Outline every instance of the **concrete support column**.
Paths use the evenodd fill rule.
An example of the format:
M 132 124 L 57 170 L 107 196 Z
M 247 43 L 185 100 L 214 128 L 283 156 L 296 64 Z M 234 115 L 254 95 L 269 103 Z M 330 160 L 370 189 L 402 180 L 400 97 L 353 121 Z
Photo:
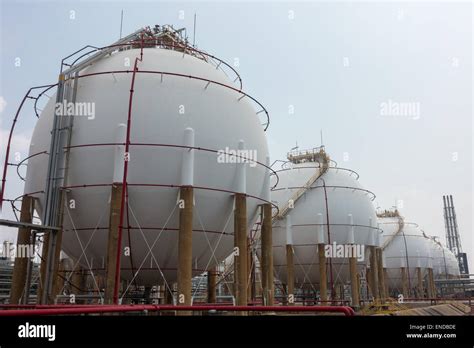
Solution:
M 289 306 L 294 304 L 294 257 L 293 240 L 291 219 L 291 215 L 288 214 L 286 217 L 286 246 L 287 280 L 287 292 L 288 298 L 287 298 Z
M 192 286 L 192 239 L 193 217 L 193 187 L 189 186 L 185 186 L 180 188 L 180 203 L 179 225 L 178 246 L 178 259 L 177 282 L 178 286 L 177 301 L 177 305 L 186 305 L 188 306 L 192 304 L 191 298 Z M 188 311 L 178 311 L 178 315 L 191 315 L 192 313 Z
M 360 299 L 358 282 L 357 277 L 357 260 L 355 257 L 351 257 L 350 259 L 349 257 L 349 265 L 351 284 L 351 290 L 352 306 L 355 307 L 360 307 Z
M 287 298 L 289 306 L 294 304 L 294 263 L 293 256 L 294 254 L 293 245 L 286 244 L 286 250 L 287 272 L 287 292 L 288 298 Z
M 351 305 L 356 308 L 360 307 L 360 300 L 359 287 L 357 277 L 357 255 L 355 255 L 355 248 L 352 249 L 353 253 L 349 259 L 349 270 L 351 286 L 351 297 L 352 301 Z M 348 241 L 347 241 L 349 245 L 354 245 L 355 242 L 353 216 L 350 213 L 348 216 L 348 229 L 349 227 L 348 236 Z
M 383 258 L 383 252 L 382 248 L 378 248 L 376 249 L 377 257 L 377 261 L 378 279 L 379 295 L 382 303 L 384 303 L 387 297 L 387 293 L 385 281 L 385 276 Z
M 417 267 L 416 269 L 417 281 L 417 296 L 418 298 L 422 298 L 424 297 L 424 293 L 423 280 L 422 271 L 421 267 Z
M 253 271 L 253 263 L 252 256 L 253 258 L 252 251 L 251 240 L 249 236 L 247 238 L 247 282 L 248 280 L 247 289 L 247 298 L 250 303 L 252 300 L 252 295 L 253 279 L 252 275 Z
M 263 304 L 267 306 L 272 306 L 274 303 L 274 286 L 273 263 L 272 223 L 272 209 L 270 203 L 262 204 L 263 217 L 261 241 L 261 252 L 262 256 L 261 263 L 261 271 Z
M 375 301 L 379 299 L 378 282 L 377 258 L 377 254 L 376 249 L 378 249 L 374 246 L 369 246 L 370 256 L 370 269 L 369 278 L 370 288 Z
M 261 273 L 262 297 L 263 305 L 272 306 L 274 303 L 274 285 L 273 262 L 273 250 L 272 227 L 272 207 L 270 203 L 266 203 L 261 206 L 262 211 L 261 218 L 262 223 L 261 234 Z M 270 159 L 268 155 L 265 160 L 266 165 L 265 180 L 263 186 L 263 197 L 265 201 L 270 202 L 270 170 L 268 169 L 270 166 Z
M 361 285 L 362 287 L 361 282 L 361 274 L 359 273 L 357 273 L 356 278 L 357 283 L 357 287 L 359 290 L 359 297 L 360 299 Z M 359 304 L 360 306 L 360 303 Z
M 210 269 L 209 269 L 207 273 L 208 273 L 207 282 L 207 291 L 208 289 L 207 296 L 207 302 L 210 303 L 217 303 L 216 294 L 216 289 L 217 273 L 217 269 L 218 268 L 214 267 Z
M 31 228 L 18 228 L 17 245 L 17 253 L 15 259 L 13 271 L 11 292 L 10 293 L 10 304 L 19 304 L 22 297 L 25 296 L 25 289 L 28 265 L 30 261 L 29 255 L 19 255 L 19 251 L 31 251 Z M 32 223 L 34 206 L 34 198 L 27 196 L 23 196 L 21 205 L 20 220 L 21 222 Z
M 401 274 L 402 286 L 402 293 L 404 297 L 404 298 L 408 298 L 409 294 L 408 283 L 407 271 L 405 267 L 401 267 L 400 270 Z
M 433 298 L 437 297 L 437 293 L 436 288 L 434 281 L 433 269 L 432 268 L 428 268 L 428 279 L 427 283 L 428 295 L 429 298 Z
M 323 244 L 318 244 L 318 250 L 319 268 L 320 282 L 319 286 L 320 292 L 320 300 L 323 301 L 327 301 L 328 297 L 327 296 L 327 277 L 326 266 L 325 245 Z M 320 303 L 323 305 L 327 305 L 328 304 L 324 302 Z
M 371 281 L 371 269 L 368 267 L 366 267 L 366 277 L 367 289 L 368 291 L 367 296 L 369 296 L 369 292 L 371 294 L 373 294 L 372 286 Z
M 246 195 L 238 192 L 235 196 L 234 227 L 234 246 L 237 251 L 234 256 L 234 277 L 236 305 L 240 306 L 244 306 L 248 305 L 247 292 L 248 279 L 247 270 L 247 216 L 246 199 Z M 238 312 L 245 316 L 248 313 Z
M 319 284 L 320 296 L 320 301 L 327 301 L 328 298 L 327 293 L 327 272 L 325 250 L 324 230 L 323 225 L 323 217 L 321 213 L 317 213 L 317 240 L 318 260 L 320 280 Z M 321 302 L 322 305 L 327 305 L 327 302 Z M 334 296 L 334 294 L 331 295 Z
M 105 298 L 104 300 L 105 304 L 113 304 L 114 300 L 114 292 L 116 273 L 116 265 L 117 253 L 121 252 L 118 248 L 118 238 L 120 222 L 120 215 L 121 201 L 123 186 L 121 183 L 116 183 L 112 185 L 111 194 L 109 220 L 109 226 L 108 237 L 107 252 L 106 273 L 106 277 Z

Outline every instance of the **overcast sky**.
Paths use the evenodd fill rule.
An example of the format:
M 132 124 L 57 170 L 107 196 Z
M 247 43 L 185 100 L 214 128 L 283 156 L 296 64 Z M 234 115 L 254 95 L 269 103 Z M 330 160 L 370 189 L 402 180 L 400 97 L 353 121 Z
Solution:
M 442 201 L 442 194 L 453 194 L 463 246 L 470 260 L 470 270 L 474 272 L 473 206 L 472 37 L 472 4 L 468 2 L 425 2 L 414 4 L 406 2 L 254 2 L 250 1 L 206 2 L 26 1 L 0 1 L 1 25 L 0 123 L 2 167 L 7 133 L 15 110 L 29 87 L 56 81 L 61 58 L 88 44 L 99 46 L 113 43 L 119 37 L 120 13 L 124 9 L 123 35 L 147 25 L 166 24 L 187 28 L 192 42 L 193 15 L 197 13 L 196 42 L 199 47 L 231 63 L 239 62 L 237 69 L 242 77 L 245 91 L 257 98 L 270 111 L 271 123 L 267 134 L 272 159 L 284 159 L 287 153 L 297 142 L 301 149 L 319 146 L 321 129 L 327 152 L 342 166 L 359 172 L 362 185 L 376 194 L 375 205 L 386 209 L 398 204 L 406 220 L 418 223 L 427 234 L 440 236 L 445 241 Z M 19 121 L 12 149 L 26 157 L 30 136 L 36 120 L 29 105 Z M 22 195 L 22 185 L 15 175 L 10 175 L 7 197 Z M 2 227 L 0 239 L 15 240 L 16 232 Z M 397 114 L 396 108 L 412 106 L 411 114 Z M 4 218 L 13 218 L 8 209 L 4 209 Z

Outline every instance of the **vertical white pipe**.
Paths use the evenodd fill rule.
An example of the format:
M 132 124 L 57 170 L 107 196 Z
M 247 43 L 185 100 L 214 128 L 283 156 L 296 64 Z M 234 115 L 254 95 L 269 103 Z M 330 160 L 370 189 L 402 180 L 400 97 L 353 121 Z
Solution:
M 288 214 L 286 216 L 286 245 L 293 245 L 292 224 L 291 223 L 291 216 L 292 215 Z
M 352 214 L 348 214 L 348 231 L 347 244 L 353 244 L 355 243 L 354 228 L 354 223 L 353 216 Z
M 237 165 L 237 175 L 236 180 L 237 178 L 236 187 L 236 192 L 241 193 L 246 193 L 246 163 L 245 159 L 241 157 L 237 157 L 236 159 Z M 245 142 L 241 139 L 238 144 L 238 155 L 242 157 L 242 152 L 243 151 L 240 151 L 245 149 Z
M 123 179 L 124 172 L 125 150 L 125 145 L 115 145 L 114 157 L 113 178 L 113 183 L 122 183 Z M 126 130 L 127 128 L 125 124 L 118 124 L 115 131 L 115 143 L 119 143 L 123 144 L 126 140 Z
M 270 172 L 269 168 L 270 164 L 270 157 L 268 156 L 266 156 L 265 163 L 267 167 L 266 169 L 265 167 L 265 176 L 263 186 L 263 199 L 267 201 L 269 201 L 271 200 L 270 191 Z
M 183 154 L 182 162 L 181 181 L 181 185 L 186 186 L 194 186 L 194 149 L 190 148 L 185 148 Z M 195 141 L 194 132 L 193 128 L 186 128 L 184 132 L 184 146 L 194 147 Z
M 370 238 L 369 245 L 371 246 L 375 246 L 376 244 L 376 236 L 372 228 L 373 226 L 372 222 L 372 218 L 370 216 L 369 219 L 369 228 Z
M 318 213 L 317 216 L 317 236 L 316 234 L 317 239 L 316 243 L 319 244 L 324 244 L 324 234 L 323 221 L 323 217 L 321 213 Z
M 377 223 L 376 240 L 376 245 L 377 247 L 381 247 L 381 234 L 380 223 Z

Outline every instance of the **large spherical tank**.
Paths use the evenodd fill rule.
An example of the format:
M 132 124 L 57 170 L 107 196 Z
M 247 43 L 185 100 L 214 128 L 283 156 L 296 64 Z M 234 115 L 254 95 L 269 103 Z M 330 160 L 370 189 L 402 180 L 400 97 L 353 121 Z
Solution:
M 402 218 L 394 217 L 384 217 L 379 219 L 379 226 L 383 232 L 383 243 L 382 241 L 384 264 L 387 273 L 387 285 L 390 291 L 402 291 L 402 284 L 401 267 L 407 268 L 407 278 L 412 287 L 417 286 L 417 279 L 416 268 L 420 267 L 424 273 L 425 269 L 433 267 L 433 260 L 430 249 L 430 239 L 425 236 L 417 224 L 408 222 L 404 222 Z
M 294 208 L 289 210 L 294 257 L 295 284 L 319 284 L 318 243 L 342 245 L 349 243 L 353 229 L 354 243 L 360 246 L 364 253 L 357 263 L 359 272 L 364 270 L 367 263 L 367 250 L 366 246 L 375 245 L 379 242 L 378 238 L 379 232 L 376 226 L 376 216 L 372 202 L 374 195 L 370 192 L 362 188 L 358 181 L 358 175 L 351 170 L 330 166 L 294 204 Z M 272 200 L 281 210 L 319 169 L 319 162 L 307 162 L 295 164 L 287 163 L 282 170 L 277 170 L 279 180 L 277 185 L 272 191 Z M 284 284 L 287 280 L 286 247 L 287 242 L 286 225 L 286 218 L 274 221 L 273 230 L 273 239 L 274 265 L 277 276 Z M 349 279 L 348 258 L 342 257 L 335 257 L 327 259 L 328 269 L 328 280 L 332 269 L 333 283 L 346 283 Z
M 122 257 L 122 278 L 129 279 L 140 269 L 136 279 L 141 284 L 163 284 L 162 272 L 168 283 L 176 280 L 179 218 L 178 194 L 181 183 L 182 157 L 188 148 L 176 147 L 185 145 L 185 128 L 193 128 L 195 141 L 194 160 L 194 206 L 192 251 L 193 275 L 202 272 L 226 257 L 233 249 L 233 192 L 237 191 L 236 161 L 219 161 L 217 151 L 237 150 L 240 139 L 244 141 L 246 149 L 255 151 L 257 161 L 265 164 L 268 152 L 264 131 L 253 104 L 236 91 L 221 85 L 231 86 L 232 82 L 224 72 L 202 59 L 176 51 L 158 48 L 145 48 L 142 61 L 138 63 L 131 110 L 130 142 L 128 174 L 128 198 L 129 208 L 124 215 L 123 247 L 130 246 L 131 253 Z M 83 267 L 104 271 L 107 248 L 111 187 L 113 180 L 115 147 L 106 144 L 125 143 L 125 138 L 117 142 L 119 124 L 127 124 L 131 93 L 131 73 L 113 73 L 90 75 L 95 73 L 132 70 L 135 58 L 140 56 L 140 49 L 113 52 L 80 72 L 76 103 L 94 103 L 95 117 L 74 117 L 67 181 L 67 202 L 75 201 L 75 208 L 68 206 L 64 213 L 63 249 L 70 256 L 80 261 Z M 27 173 L 25 193 L 41 192 L 34 195 L 39 198 L 38 210 L 42 215 L 48 158 L 42 151 L 49 152 L 55 101 L 54 95 L 45 108 L 35 128 L 31 143 Z M 246 189 L 248 194 L 255 197 L 247 200 L 248 228 L 255 222 L 258 205 L 266 195 L 264 182 L 267 171 L 263 165 L 246 165 Z M 167 72 L 171 74 L 152 74 L 145 71 Z M 208 84 L 207 80 L 218 82 Z

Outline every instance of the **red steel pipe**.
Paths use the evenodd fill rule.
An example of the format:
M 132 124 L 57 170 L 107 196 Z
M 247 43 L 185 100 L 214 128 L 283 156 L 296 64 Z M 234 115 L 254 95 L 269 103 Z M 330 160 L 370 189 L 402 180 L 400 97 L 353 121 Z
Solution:
M 235 306 L 227 305 L 223 306 L 219 305 L 188 306 L 160 305 L 111 305 L 83 306 L 58 308 L 54 305 L 48 306 L 44 306 L 40 309 L 32 309 L 4 310 L 0 311 L 0 316 L 26 316 L 57 315 L 85 314 L 98 313 L 127 312 L 152 311 L 207 311 L 211 310 L 222 311 L 242 311 L 265 312 L 335 312 L 342 313 L 346 316 L 354 316 L 355 313 L 351 307 L 343 306 Z
M 128 165 L 129 159 L 124 159 L 124 169 L 122 185 L 121 203 L 120 207 L 119 228 L 117 242 L 116 271 L 115 269 L 115 281 L 113 295 L 113 303 L 118 305 L 119 298 L 120 276 L 121 266 L 122 240 L 123 224 L 125 204 L 126 192 L 128 192 L 127 184 L 128 172 Z M 127 127 L 125 147 L 125 156 L 129 154 L 131 131 L 132 110 L 133 104 L 133 99 L 136 74 L 138 70 L 138 62 L 143 62 L 143 35 L 141 35 L 141 44 L 140 57 L 135 57 L 134 67 L 130 87 L 127 122 Z M 128 211 L 128 200 L 127 202 L 127 213 Z

